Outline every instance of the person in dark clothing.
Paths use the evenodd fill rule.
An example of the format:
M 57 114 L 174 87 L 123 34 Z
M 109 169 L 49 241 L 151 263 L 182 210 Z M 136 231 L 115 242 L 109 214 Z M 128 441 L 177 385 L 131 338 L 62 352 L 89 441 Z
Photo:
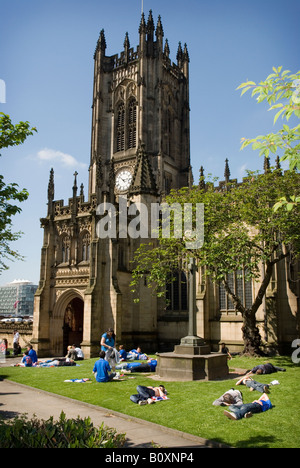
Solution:
M 130 396 L 130 400 L 135 403 L 141 405 L 154 403 L 154 400 L 152 400 L 152 397 L 163 397 L 167 393 L 165 388 L 162 384 L 157 387 L 149 387 L 138 385 L 137 388 L 137 392 L 139 393 Z
M 273 364 L 269 363 L 264 363 L 266 364 L 261 364 L 256 366 L 249 371 L 247 371 L 247 377 L 254 374 L 259 375 L 266 374 L 270 374 L 275 373 L 279 371 L 284 372 L 286 371 L 286 369 L 275 366 Z

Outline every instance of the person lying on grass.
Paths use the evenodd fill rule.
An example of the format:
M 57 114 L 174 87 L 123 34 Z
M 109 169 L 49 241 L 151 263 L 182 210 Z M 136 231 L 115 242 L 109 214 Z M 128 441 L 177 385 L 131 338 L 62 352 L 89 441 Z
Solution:
M 240 405 L 230 405 L 228 409 L 224 411 L 224 415 L 230 419 L 235 420 L 239 420 L 243 418 L 250 418 L 254 414 L 264 412 L 272 408 L 272 405 L 267 394 L 264 393 L 258 400 L 255 400 L 251 403 Z
M 242 405 L 243 403 L 243 397 L 240 391 L 239 390 L 235 390 L 232 388 L 226 392 L 220 397 L 213 402 L 213 406 L 223 406 L 238 405 Z
M 244 385 L 249 388 L 250 391 L 254 391 L 255 390 L 261 393 L 270 393 L 270 385 L 272 385 L 272 381 L 271 384 L 265 384 L 258 382 L 254 380 L 250 377 L 243 377 L 243 378 L 239 380 L 236 384 L 237 385 Z
M 254 367 L 246 373 L 246 377 L 256 374 L 256 375 L 269 374 L 275 373 L 281 371 L 279 372 L 284 372 L 287 370 L 286 369 L 279 367 L 272 365 L 274 364 L 268 363 L 264 363 L 266 364 L 261 364 Z
M 165 388 L 162 384 L 157 387 L 148 387 L 139 385 L 138 384 L 137 389 L 138 394 L 135 394 L 130 396 L 130 400 L 135 403 L 140 405 L 151 404 L 155 402 L 152 398 L 153 397 L 161 397 L 165 396 L 167 392 Z

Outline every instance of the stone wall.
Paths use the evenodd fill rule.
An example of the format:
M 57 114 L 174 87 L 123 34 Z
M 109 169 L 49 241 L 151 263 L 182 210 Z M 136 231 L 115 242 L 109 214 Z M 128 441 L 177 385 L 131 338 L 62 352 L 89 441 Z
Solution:
M 14 330 L 18 330 L 20 337 L 20 345 L 22 348 L 26 346 L 26 344 L 30 342 L 32 338 L 32 334 L 33 328 L 32 323 L 0 323 L 0 340 L 7 339 L 8 343 L 8 348 L 13 348 L 13 342 Z

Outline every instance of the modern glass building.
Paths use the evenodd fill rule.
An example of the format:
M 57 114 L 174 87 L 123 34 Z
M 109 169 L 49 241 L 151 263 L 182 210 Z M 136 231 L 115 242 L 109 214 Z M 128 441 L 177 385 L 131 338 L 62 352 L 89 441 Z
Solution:
M 34 295 L 37 289 L 37 285 L 35 285 L 31 282 L 26 280 L 14 280 L 13 282 L 9 283 L 4 286 L 0 286 L 0 316 L 9 316 L 11 315 L 16 316 L 32 316 L 33 314 Z

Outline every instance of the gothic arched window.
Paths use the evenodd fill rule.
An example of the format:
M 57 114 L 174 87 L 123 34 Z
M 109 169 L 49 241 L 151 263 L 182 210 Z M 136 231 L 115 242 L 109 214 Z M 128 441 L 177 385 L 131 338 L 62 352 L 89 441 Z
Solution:
M 129 100 L 127 105 L 125 106 L 124 102 L 119 103 L 117 107 L 116 114 L 116 123 L 115 144 L 116 152 L 124 151 L 126 149 L 131 149 L 136 147 L 137 137 L 137 103 L 135 97 L 131 97 Z
M 230 288 L 240 299 L 242 303 L 245 307 L 250 308 L 252 304 L 252 281 L 246 281 L 245 274 L 245 270 L 239 270 L 233 273 L 229 273 L 227 276 L 227 281 Z M 236 313 L 234 305 L 230 297 L 225 290 L 224 285 L 220 283 L 219 288 L 219 303 L 220 309 L 223 313 L 227 314 L 231 314 Z
M 166 296 L 167 300 L 167 310 L 178 311 L 188 311 L 187 290 L 187 279 L 185 274 L 182 270 L 174 273 L 173 277 L 173 281 L 170 281 L 167 286 Z
M 135 98 L 131 99 L 130 99 L 128 107 L 128 142 L 127 146 L 129 149 L 132 148 L 136 147 L 136 126 L 137 108 L 137 104 Z
M 125 108 L 124 103 L 120 103 L 118 107 L 117 112 L 116 133 L 116 148 L 117 152 L 124 150 L 125 150 Z

